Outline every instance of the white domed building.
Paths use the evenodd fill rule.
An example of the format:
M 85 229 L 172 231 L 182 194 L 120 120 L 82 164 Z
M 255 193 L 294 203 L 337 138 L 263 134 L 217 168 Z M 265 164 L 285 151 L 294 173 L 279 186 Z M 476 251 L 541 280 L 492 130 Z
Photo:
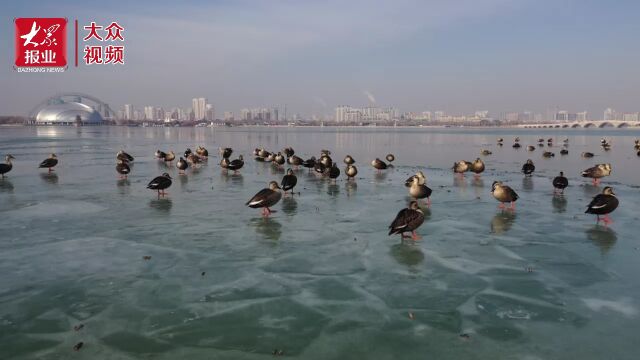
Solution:
M 87 94 L 76 92 L 70 93 L 59 93 L 49 97 L 39 103 L 29 112 L 27 124 L 32 125 L 109 125 L 117 122 L 118 118 L 115 112 L 110 108 L 108 104 L 93 96 Z
M 74 125 L 78 124 L 78 119 L 81 121 L 82 125 L 101 125 L 104 121 L 102 115 L 91 107 L 85 104 L 77 102 L 63 102 L 43 106 L 37 113 L 35 117 L 35 125 Z

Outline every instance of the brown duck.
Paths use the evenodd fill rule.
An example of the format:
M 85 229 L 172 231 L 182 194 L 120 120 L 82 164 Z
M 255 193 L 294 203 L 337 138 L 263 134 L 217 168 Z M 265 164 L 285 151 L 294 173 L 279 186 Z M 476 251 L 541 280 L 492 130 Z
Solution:
M 403 239 L 410 236 L 405 236 L 404 233 L 409 232 L 411 233 L 410 239 L 417 240 L 420 238 L 414 231 L 424 223 L 424 214 L 418 205 L 417 201 L 412 201 L 408 208 L 402 209 L 397 215 L 389 227 L 389 231 L 388 235 L 400 234 Z
M 491 192 L 495 199 L 500 202 L 499 208 L 504 209 L 505 207 L 505 203 L 510 203 L 510 209 L 515 211 L 515 203 L 519 197 L 517 193 L 512 189 L 508 186 L 504 185 L 501 181 L 494 181 Z
M 245 205 L 251 208 L 261 208 L 263 209 L 262 213 L 265 217 L 270 215 L 272 212 L 270 208 L 281 200 L 282 194 L 280 191 L 280 187 L 276 181 L 271 181 L 268 188 L 265 188 L 261 190 L 248 201 L 247 201 Z

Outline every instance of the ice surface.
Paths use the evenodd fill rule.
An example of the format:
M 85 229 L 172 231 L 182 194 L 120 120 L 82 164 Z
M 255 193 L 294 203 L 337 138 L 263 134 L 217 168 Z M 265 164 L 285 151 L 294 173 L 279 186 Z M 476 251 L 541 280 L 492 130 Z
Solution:
M 0 131 L 0 152 L 15 155 L 14 168 L 0 184 L 0 358 L 47 359 L 82 357 L 94 359 L 271 358 L 273 350 L 282 350 L 285 357 L 305 359 L 409 359 L 442 358 L 468 359 L 633 358 L 638 315 L 640 241 L 637 237 L 639 205 L 637 160 L 631 148 L 640 131 L 568 131 L 560 133 L 509 130 L 327 129 L 196 129 L 103 127 L 99 128 L 13 128 Z M 348 184 L 341 176 L 335 185 L 303 169 L 297 171 L 299 194 L 282 199 L 269 220 L 243 204 L 271 180 L 281 180 L 285 170 L 253 161 L 251 153 L 256 146 L 276 151 L 290 145 L 305 159 L 328 147 L 339 164 L 348 152 L 355 158 L 359 177 Z M 423 238 L 417 242 L 387 236 L 389 222 L 409 201 L 403 180 L 422 169 L 433 192 L 431 208 L 423 207 L 426 220 L 418 232 Z M 598 162 L 612 162 L 615 171 L 604 183 L 613 185 L 622 202 L 610 227 L 595 224 L 594 218 L 583 213 L 585 206 L 601 188 L 586 184 L 578 172 Z M 570 156 L 542 159 L 540 153 L 493 146 L 498 136 L 509 140 L 517 135 L 527 144 L 541 137 L 570 138 Z M 175 168 L 153 159 L 155 149 L 182 151 L 204 144 L 212 155 L 207 163 L 180 176 Z M 453 177 L 450 170 L 453 161 L 475 159 L 483 147 L 495 153 L 485 159 L 487 170 L 480 179 Z M 493 180 L 503 180 L 521 195 L 515 213 L 499 210 L 489 191 Z M 235 155 L 245 154 L 246 164 L 239 175 L 224 174 L 218 166 L 217 147 L 233 146 Z M 145 187 L 149 180 L 165 171 L 175 177 L 168 197 L 160 199 Z M 122 148 L 136 157 L 129 180 L 119 180 L 115 171 L 115 153 Z M 368 164 L 373 156 L 382 157 L 392 151 L 396 156 L 394 167 L 378 175 Z M 551 178 L 563 170 L 572 182 L 562 198 L 552 196 Z M 37 164 L 52 151 L 62 160 L 53 175 L 37 169 Z M 538 165 L 534 177 L 523 180 L 519 167 L 529 157 Z M 604 153 L 597 147 L 601 136 L 613 137 L 614 149 Z M 579 158 L 581 151 L 596 151 L 595 159 Z M 80 340 L 86 345 L 76 354 L 71 348 Z

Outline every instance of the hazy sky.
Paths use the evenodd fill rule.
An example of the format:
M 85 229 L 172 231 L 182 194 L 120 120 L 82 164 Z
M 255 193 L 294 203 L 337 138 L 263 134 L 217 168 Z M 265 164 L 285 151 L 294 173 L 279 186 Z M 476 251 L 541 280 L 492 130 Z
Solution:
M 25 114 L 42 99 L 61 91 L 77 91 L 92 94 L 119 110 L 127 102 L 140 108 L 145 105 L 189 107 L 191 98 L 203 96 L 216 106 L 217 115 L 244 107 L 286 105 L 290 114 L 332 114 L 336 105 L 364 106 L 374 97 L 380 106 L 394 105 L 402 111 L 442 110 L 453 113 L 467 113 L 484 109 L 492 112 L 529 110 L 540 112 L 557 107 L 571 111 L 586 110 L 599 117 L 608 105 L 620 111 L 640 111 L 640 0 L 396 0 L 392 1 L 342 0 L 306 1 L 302 0 L 148 1 L 2 1 L 0 8 L 0 114 Z M 66 17 L 70 20 L 69 42 L 72 46 L 72 21 L 77 18 L 81 25 L 93 20 L 106 25 L 113 19 L 125 26 L 125 66 L 72 66 L 63 74 L 27 74 L 14 72 L 14 17 Z M 70 64 L 73 47 L 69 49 Z

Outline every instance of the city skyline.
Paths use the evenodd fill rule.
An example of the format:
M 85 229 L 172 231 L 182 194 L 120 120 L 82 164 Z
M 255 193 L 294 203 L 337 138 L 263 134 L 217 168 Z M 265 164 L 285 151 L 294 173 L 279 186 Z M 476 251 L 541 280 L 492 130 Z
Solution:
M 441 111 L 452 114 L 472 114 L 480 108 L 494 114 L 525 111 L 545 114 L 551 109 L 598 114 L 609 106 L 623 113 L 634 113 L 639 95 L 640 74 L 632 70 L 640 57 L 635 41 L 640 25 L 636 18 L 640 4 L 623 0 L 614 4 L 594 1 L 464 0 L 460 1 L 338 2 L 243 1 L 206 3 L 195 1 L 160 8 L 149 2 L 80 5 L 77 1 L 63 0 L 54 4 L 3 3 L 0 7 L 0 49 L 4 52 L 0 73 L 6 85 L 0 94 L 0 112 L 4 115 L 23 115 L 42 99 L 61 91 L 79 91 L 93 94 L 120 109 L 125 104 L 152 104 L 167 108 L 192 106 L 189 100 L 196 96 L 207 98 L 218 112 L 219 119 L 225 111 L 237 112 L 249 104 L 259 107 L 287 106 L 290 114 L 333 116 L 338 104 L 392 106 L 404 112 Z M 127 62 L 123 66 L 71 67 L 62 74 L 22 74 L 12 69 L 13 43 L 13 18 L 22 16 L 63 16 L 83 22 L 117 20 L 126 27 Z
M 494 113 L 487 110 L 477 110 L 471 114 L 448 113 L 444 111 L 425 110 L 417 112 L 402 112 L 397 108 L 392 106 L 384 107 L 375 106 L 372 102 L 365 106 L 357 107 L 346 105 L 337 105 L 333 115 L 322 115 L 312 114 L 306 117 L 299 114 L 281 115 L 279 106 L 267 107 L 244 107 L 237 112 L 229 110 L 222 112 L 222 116 L 215 117 L 215 105 L 208 103 L 207 98 L 192 98 L 192 108 L 171 107 L 166 109 L 161 106 L 146 105 L 138 108 L 135 104 L 125 104 L 118 112 L 119 118 L 123 120 L 146 121 L 205 121 L 210 122 L 221 120 L 228 122 L 266 122 L 319 120 L 324 121 L 334 121 L 338 123 L 371 122 L 381 122 L 397 120 L 450 123 L 463 122 L 478 122 L 484 120 L 498 120 L 508 123 L 572 122 L 580 122 L 596 120 L 618 120 L 630 122 L 640 122 L 640 111 L 630 112 L 621 112 L 609 107 L 602 112 L 602 116 L 584 111 L 569 111 L 558 108 L 554 110 L 548 109 L 546 114 L 526 110 Z M 195 108 L 204 106 L 204 110 L 195 111 Z

